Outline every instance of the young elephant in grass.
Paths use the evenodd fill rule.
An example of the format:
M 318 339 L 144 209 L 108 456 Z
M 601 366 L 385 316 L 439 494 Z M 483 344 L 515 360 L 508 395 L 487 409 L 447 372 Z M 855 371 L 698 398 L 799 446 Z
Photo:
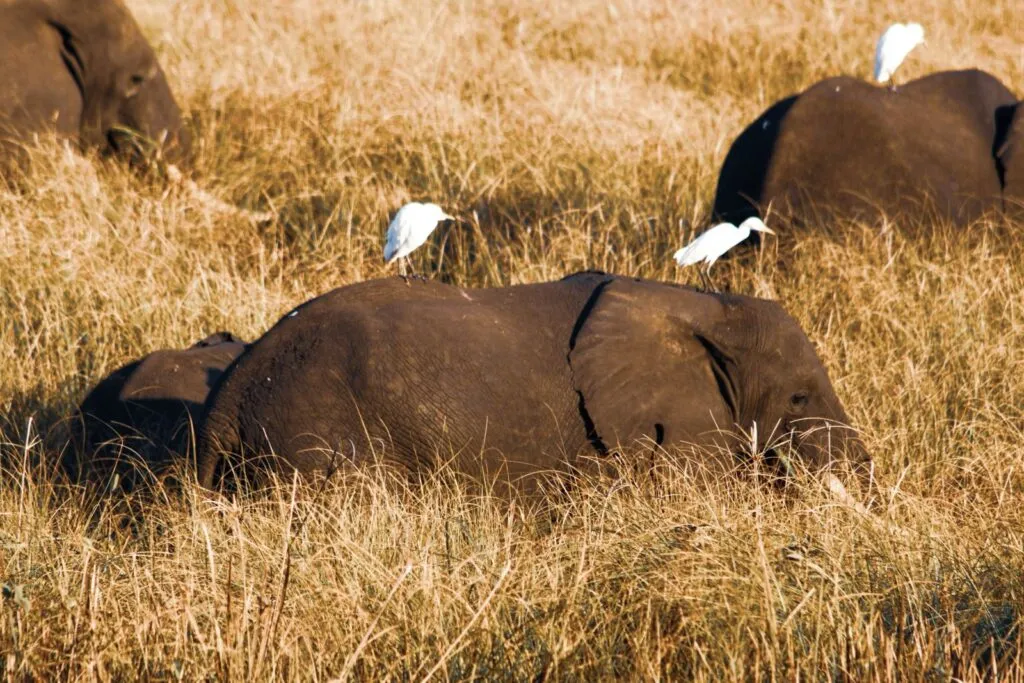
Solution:
M 440 283 L 383 279 L 339 288 L 310 301 L 285 316 L 237 360 L 211 395 L 198 431 L 198 474 L 201 485 L 217 488 L 230 473 L 250 477 L 268 469 L 279 473 L 323 471 L 342 463 L 365 463 L 379 457 L 418 476 L 442 459 L 465 474 L 525 492 L 532 490 L 541 474 L 566 468 L 645 438 L 662 445 L 692 443 L 749 458 L 750 439 L 735 436 L 756 426 L 756 447 L 760 452 L 785 439 L 811 470 L 822 470 L 836 460 L 863 474 L 869 461 L 808 338 L 777 303 L 747 297 L 703 293 L 677 286 L 587 271 L 550 283 L 486 289 L 465 289 Z
M 65 473 L 74 481 L 130 490 L 145 477 L 161 473 L 179 455 L 188 451 L 192 428 L 211 388 L 228 366 L 245 348 L 245 344 L 229 332 L 219 332 L 200 341 L 187 349 L 155 351 L 116 370 L 100 382 L 85 398 L 75 415 L 72 425 L 75 447 L 64 459 Z

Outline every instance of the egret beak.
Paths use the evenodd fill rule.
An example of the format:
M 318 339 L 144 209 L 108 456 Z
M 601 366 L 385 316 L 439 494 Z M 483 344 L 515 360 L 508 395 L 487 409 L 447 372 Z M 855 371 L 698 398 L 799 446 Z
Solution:
M 749 225 L 751 231 L 761 232 L 775 235 L 776 233 L 772 230 L 761 220 L 756 217 L 753 217 L 743 222 Z

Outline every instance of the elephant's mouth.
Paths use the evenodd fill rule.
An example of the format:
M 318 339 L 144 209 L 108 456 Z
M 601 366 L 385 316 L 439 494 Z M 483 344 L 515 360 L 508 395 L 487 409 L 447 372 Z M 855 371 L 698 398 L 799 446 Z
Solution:
M 158 149 L 158 143 L 141 134 L 132 128 L 116 126 L 107 130 L 106 135 L 107 146 L 110 153 L 127 158 L 130 163 L 140 163 L 153 157 Z
M 120 153 L 125 145 L 126 140 L 128 137 L 123 130 L 115 128 L 107 130 L 106 134 L 107 148 L 114 153 Z
M 764 460 L 771 471 L 779 477 L 786 479 L 790 479 L 796 475 L 797 471 L 791 449 L 784 447 L 774 447 L 767 449 L 764 453 Z
M 748 444 L 747 448 L 738 449 L 732 452 L 733 461 L 743 475 L 757 481 L 775 488 L 781 489 L 796 476 L 797 470 L 794 464 L 794 458 L 785 447 L 764 448 L 752 454 Z
M 800 460 L 794 441 L 796 433 L 791 429 L 781 434 L 776 434 L 774 438 L 764 445 L 747 443 L 745 452 L 736 455 L 754 467 L 758 476 L 773 486 L 781 488 L 798 476 L 799 468 L 798 464 Z M 757 450 L 751 451 L 752 447 Z

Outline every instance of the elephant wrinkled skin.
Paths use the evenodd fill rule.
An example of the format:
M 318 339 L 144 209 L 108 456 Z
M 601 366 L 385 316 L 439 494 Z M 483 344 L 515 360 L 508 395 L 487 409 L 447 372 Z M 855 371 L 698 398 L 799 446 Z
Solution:
M 204 487 L 218 487 L 229 473 L 258 476 L 261 471 L 323 471 L 338 463 L 367 462 L 379 452 L 414 475 L 451 456 L 457 471 L 529 491 L 539 474 L 574 466 L 579 456 L 601 455 L 646 437 L 664 445 L 684 443 L 723 448 L 726 455 L 744 450 L 733 432 L 757 425 L 758 448 L 766 448 L 770 438 L 791 436 L 795 449 L 813 471 L 842 458 L 860 472 L 868 461 L 812 345 L 795 321 L 776 303 L 747 297 L 701 293 L 677 286 L 586 271 L 555 282 L 486 289 L 464 289 L 435 282 L 405 282 L 395 277 L 338 288 L 295 309 L 246 350 L 211 394 L 198 433 L 198 476 Z
M 200 341 L 187 349 L 155 351 L 116 370 L 100 382 L 84 399 L 73 419 L 75 447 L 64 461 L 65 471 L 73 482 L 107 482 L 115 472 L 123 488 L 130 489 L 137 478 L 147 471 L 159 474 L 177 455 L 187 452 L 192 429 L 210 390 L 223 372 L 246 347 L 231 333 L 219 332 Z
M 180 111 L 156 56 L 131 14 L 120 0 L 14 0 L 0 3 L 0 137 L 0 163 L 8 159 L 35 134 L 53 133 L 76 140 L 84 147 L 131 154 L 140 141 L 138 136 L 163 144 L 163 152 L 173 157 L 186 153 L 190 144 Z

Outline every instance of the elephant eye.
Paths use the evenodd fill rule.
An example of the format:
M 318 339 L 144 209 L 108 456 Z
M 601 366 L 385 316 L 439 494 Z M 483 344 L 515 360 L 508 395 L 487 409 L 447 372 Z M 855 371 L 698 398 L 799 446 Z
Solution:
M 799 392 L 792 395 L 790 399 L 790 403 L 793 408 L 797 409 L 801 409 L 807 406 L 808 401 L 808 397 L 807 393 L 803 392 Z
M 132 74 L 129 79 L 129 84 L 124 95 L 129 98 L 130 98 L 137 94 L 146 80 L 146 76 L 139 74 Z

